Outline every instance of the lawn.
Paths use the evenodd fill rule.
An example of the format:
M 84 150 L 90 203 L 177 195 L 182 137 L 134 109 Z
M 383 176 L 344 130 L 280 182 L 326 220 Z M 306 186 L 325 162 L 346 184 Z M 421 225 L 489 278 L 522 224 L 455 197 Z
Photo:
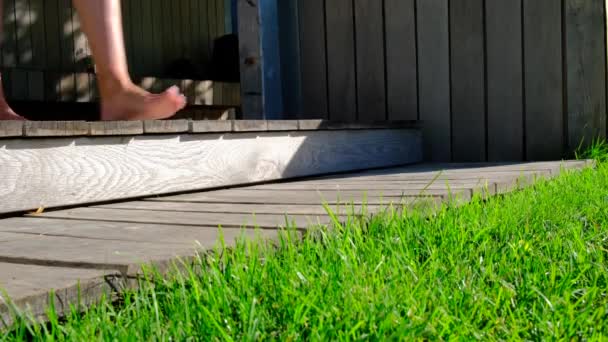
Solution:
M 404 213 L 388 212 L 361 220 L 352 219 L 329 230 L 320 229 L 298 242 L 286 235 L 279 245 L 241 242 L 235 250 L 202 256 L 188 276 L 169 276 L 124 297 L 119 304 L 105 302 L 92 308 L 84 314 L 74 314 L 60 321 L 53 314 L 48 325 L 21 323 L 3 338 L 10 340 L 28 339 L 79 340 L 255 340 L 449 339 L 588 339 L 592 340 L 608 338 L 608 164 L 600 162 L 595 170 L 564 174 L 556 179 L 513 194 L 484 201 L 477 199 L 465 206 L 442 208 L 430 217 L 415 211 Z

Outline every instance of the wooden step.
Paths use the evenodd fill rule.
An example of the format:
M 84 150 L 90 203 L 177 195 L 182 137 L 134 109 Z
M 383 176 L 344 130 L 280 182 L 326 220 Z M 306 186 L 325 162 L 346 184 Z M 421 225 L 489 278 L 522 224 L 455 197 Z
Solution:
M 293 178 L 412 164 L 422 161 L 422 136 L 415 122 L 354 123 L 346 124 L 315 120 L 305 121 L 209 121 L 172 120 L 168 121 L 100 122 L 0 122 L 0 213 L 22 212 L 43 208 L 58 207 L 201 190 Z

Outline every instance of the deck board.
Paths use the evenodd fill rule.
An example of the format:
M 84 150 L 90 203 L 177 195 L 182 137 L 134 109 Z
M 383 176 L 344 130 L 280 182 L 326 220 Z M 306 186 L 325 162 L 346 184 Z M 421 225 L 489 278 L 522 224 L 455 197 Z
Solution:
M 359 215 L 363 209 L 367 213 L 376 213 L 393 201 L 398 204 L 398 208 L 430 200 L 433 204 L 449 198 L 448 193 L 463 195 L 464 204 L 480 186 L 488 186 L 494 190 L 490 194 L 508 192 L 531 184 L 540 177 L 553 178 L 564 170 L 591 167 L 593 163 L 584 161 L 508 164 L 426 164 L 304 179 L 297 181 L 283 182 L 154 198 L 47 212 L 40 214 L 0 220 L 0 286 L 7 289 L 18 306 L 33 305 L 35 312 L 42 314 L 48 303 L 48 294 L 51 289 L 58 289 L 63 303 L 74 302 L 73 290 L 80 279 L 87 287 L 87 304 L 99 298 L 102 292 L 109 290 L 106 276 L 111 275 L 113 283 L 121 276 L 136 277 L 141 273 L 141 264 L 151 264 L 165 272 L 179 258 L 191 259 L 198 252 L 212 249 L 218 245 L 219 238 L 223 236 L 226 247 L 232 247 L 238 237 L 277 240 L 287 219 L 296 224 L 299 233 L 317 223 L 328 223 L 329 220 L 321 203 L 323 198 L 329 201 L 340 217 L 352 210 Z M 7 307 L 0 302 L 0 315 L 6 318 Z M 354 203 L 354 207 L 346 206 L 336 207 L 335 203 Z M 243 225 L 262 229 L 242 229 Z M 434 195 L 430 197 L 419 197 L 425 189 L 425 196 Z M 362 203 L 370 205 L 364 209 Z

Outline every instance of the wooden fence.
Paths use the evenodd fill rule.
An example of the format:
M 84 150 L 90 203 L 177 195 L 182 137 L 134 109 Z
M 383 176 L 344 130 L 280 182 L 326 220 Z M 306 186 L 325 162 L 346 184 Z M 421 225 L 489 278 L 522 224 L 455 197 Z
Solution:
M 555 159 L 574 149 L 582 140 L 606 134 L 606 13 L 604 0 L 297 0 L 298 4 L 292 14 L 296 28 L 293 35 L 282 40 L 299 42 L 289 51 L 282 51 L 287 56 L 297 47 L 296 59 L 283 62 L 283 78 L 294 81 L 284 86 L 285 107 L 291 117 L 320 118 L 349 121 L 402 120 L 421 120 L 425 126 L 426 158 L 439 161 L 493 161 Z
M 225 0 L 122 0 L 125 39 L 130 71 L 138 83 L 151 90 L 157 90 L 172 84 L 179 85 L 189 96 L 190 103 L 203 104 L 239 104 L 239 84 L 215 83 L 210 81 L 209 70 L 213 49 L 214 40 L 230 31 L 230 23 L 226 21 Z M 93 101 L 97 98 L 90 47 L 80 27 L 79 19 L 70 0 L 4 0 L 4 31 L 0 59 L 7 96 L 12 100 L 57 101 Z M 190 80 L 177 79 L 168 72 L 174 62 L 186 59 L 191 61 L 196 70 L 185 70 L 193 75 Z

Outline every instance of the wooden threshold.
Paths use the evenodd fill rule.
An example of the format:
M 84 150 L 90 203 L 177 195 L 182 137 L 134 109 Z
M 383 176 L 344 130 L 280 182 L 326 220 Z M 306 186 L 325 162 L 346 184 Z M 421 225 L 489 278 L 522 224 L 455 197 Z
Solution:
M 202 190 L 286 179 L 412 164 L 422 161 L 422 139 L 420 131 L 410 123 L 356 124 L 344 124 L 316 121 L 318 129 L 312 129 L 313 122 L 295 121 L 174 121 L 125 122 L 0 122 L 0 194 L 0 214 L 29 211 L 44 208 L 60 207 Z

